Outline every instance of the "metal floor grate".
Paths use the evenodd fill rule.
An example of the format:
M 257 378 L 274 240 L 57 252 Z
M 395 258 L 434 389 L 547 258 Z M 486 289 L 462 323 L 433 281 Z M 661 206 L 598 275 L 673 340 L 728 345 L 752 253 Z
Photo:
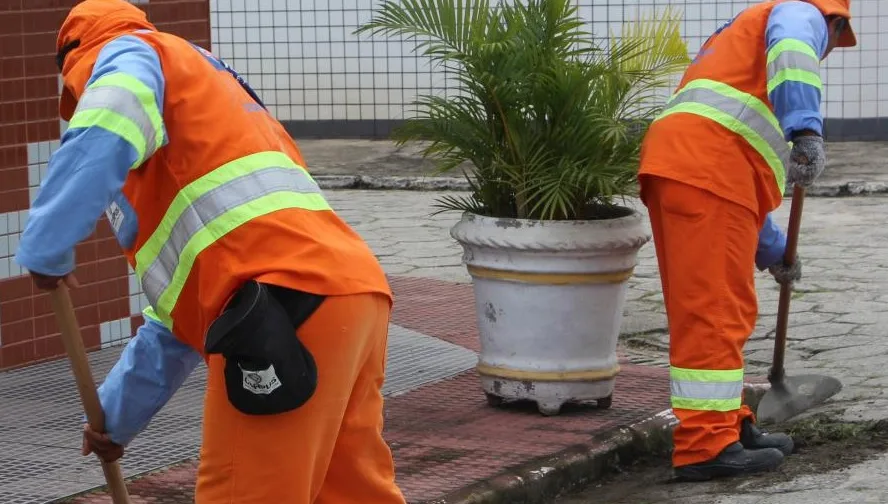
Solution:
M 477 363 L 477 353 L 463 347 L 392 324 L 390 328 L 388 346 L 387 375 L 383 390 L 384 395 L 393 396 L 402 394 L 425 384 L 458 374 L 474 367 Z
M 0 373 L 0 504 L 43 504 L 100 486 L 104 481 L 101 468 L 94 458 L 80 456 L 81 407 L 67 359 Z M 146 429 L 131 445 L 120 464 L 127 478 L 197 456 L 200 445 L 205 368 L 201 365 Z M 390 329 L 386 380 L 383 391 L 386 396 L 401 394 L 427 383 L 455 375 L 474 367 L 478 359 L 474 351 L 391 324 Z M 94 376 L 104 377 L 116 361 L 123 347 L 113 347 L 89 354 Z

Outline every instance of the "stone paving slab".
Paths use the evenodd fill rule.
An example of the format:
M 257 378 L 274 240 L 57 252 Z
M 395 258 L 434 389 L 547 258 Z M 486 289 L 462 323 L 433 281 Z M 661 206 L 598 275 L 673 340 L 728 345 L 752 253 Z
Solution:
M 881 393 L 888 382 L 888 279 L 888 226 L 884 225 L 888 210 L 887 196 L 809 199 L 805 203 L 799 249 L 803 265 L 803 279 L 797 284 L 791 307 L 787 373 L 815 372 L 831 374 L 843 381 L 845 388 L 827 408 L 842 411 L 847 419 L 888 418 L 888 398 Z M 446 192 L 328 191 L 337 210 L 367 239 L 388 271 L 405 276 L 430 278 L 468 284 L 471 280 L 460 262 L 462 249 L 449 236 L 449 230 L 459 216 L 449 212 L 431 216 L 433 202 Z M 623 341 L 632 349 L 663 361 L 668 348 L 665 312 L 653 243 L 642 247 L 636 272 L 629 284 L 623 329 Z M 766 272 L 756 274 L 760 317 L 746 349 L 748 372 L 764 376 L 771 361 L 779 287 Z M 775 213 L 778 224 L 786 228 L 790 205 L 788 197 Z M 628 204 L 646 215 L 645 207 L 636 200 L 628 200 Z
M 4 404 L 3 427 L 0 431 L 0 504 L 13 500 L 35 504 L 85 491 L 103 483 L 102 471 L 93 458 L 80 457 L 81 406 L 67 361 L 58 361 L 36 365 L 0 374 L 0 399 Z M 161 468 L 196 456 L 200 445 L 205 366 L 201 365 L 190 377 L 170 402 L 132 444 L 121 464 L 125 476 L 130 476 Z M 476 353 L 469 349 L 393 324 L 390 328 L 386 381 L 382 392 L 387 396 L 403 394 L 430 382 L 454 376 L 473 368 L 477 362 Z M 119 357 L 121 347 L 114 347 L 89 354 L 94 376 L 104 377 Z M 41 386 L 31 387 L 36 382 Z
M 842 380 L 846 387 L 836 399 L 818 410 L 840 414 L 847 419 L 888 419 L 888 400 L 882 392 L 888 381 L 888 340 L 884 339 L 888 317 L 888 260 L 885 251 L 888 241 L 888 229 L 883 224 L 888 211 L 888 197 L 863 198 L 816 198 L 806 202 L 800 245 L 805 277 L 798 286 L 791 309 L 787 373 L 815 372 L 832 374 Z M 451 283 L 463 293 L 452 302 L 460 307 L 461 316 L 442 320 L 424 316 L 407 324 L 395 314 L 393 323 L 473 350 L 477 349 L 473 314 L 474 309 L 468 275 L 460 263 L 461 249 L 449 236 L 449 229 L 459 217 L 451 213 L 431 216 L 433 200 L 445 193 L 427 192 L 353 191 L 327 191 L 332 204 L 370 244 L 389 273 L 403 278 L 398 281 L 422 284 Z M 635 361 L 640 353 L 648 360 L 664 363 L 668 340 L 653 245 L 642 248 L 635 277 L 630 281 L 624 324 L 623 342 Z M 756 277 L 760 304 L 760 319 L 747 350 L 749 373 L 762 376 L 770 363 L 778 288 L 765 272 Z M 424 292 L 415 289 L 396 306 L 407 298 L 426 314 L 435 313 L 442 299 L 438 288 Z M 786 224 L 790 204 L 788 199 L 777 213 L 778 222 Z M 0 434 L 9 421 L 0 409 Z M 629 203 L 644 212 L 636 200 Z
M 410 503 L 436 502 L 468 486 L 482 482 L 536 459 L 583 447 L 591 448 L 607 443 L 607 433 L 649 418 L 668 407 L 668 379 L 665 369 L 635 365 L 622 358 L 623 371 L 619 376 L 612 409 L 598 410 L 591 406 L 567 406 L 559 417 L 544 417 L 531 405 L 517 404 L 495 409 L 488 405 L 474 369 L 387 399 L 385 435 L 395 457 L 398 483 Z M 392 282 L 397 298 L 393 323 L 450 342 L 476 348 L 478 339 L 473 317 L 466 317 L 466 310 L 474 307 L 471 290 L 452 283 L 424 279 L 392 277 Z M 129 486 L 135 502 L 176 503 L 192 502 L 196 463 L 188 462 L 164 472 L 144 477 Z M 110 503 L 108 495 L 98 493 L 66 501 L 75 504 Z M 426 311 L 426 304 L 435 301 L 436 310 Z
M 789 322 L 787 365 L 788 374 L 823 373 L 838 377 L 845 386 L 842 392 L 827 404 L 811 413 L 837 413 L 847 420 L 888 419 L 888 397 L 883 393 L 888 382 L 888 245 L 888 197 L 811 198 L 805 203 L 799 247 L 804 277 L 796 286 Z M 332 199 L 342 215 L 369 241 L 387 269 L 401 275 L 467 283 L 471 280 L 459 260 L 462 250 L 449 236 L 449 229 L 459 218 L 451 213 L 430 216 L 433 202 L 445 192 L 332 191 Z M 668 348 L 668 333 L 654 248 L 651 242 L 641 249 L 635 275 L 630 282 L 623 326 L 623 341 L 636 353 L 647 355 L 651 361 L 665 362 Z M 755 331 L 746 348 L 748 373 L 764 376 L 771 361 L 779 288 L 766 272 L 756 274 L 760 316 Z M 779 224 L 786 227 L 791 202 L 788 197 L 774 214 Z M 630 205 L 646 215 L 645 208 L 636 200 L 628 200 Z
M 304 139 L 297 140 L 313 174 L 317 177 L 322 186 L 329 188 L 443 190 L 466 190 L 467 186 L 459 169 L 443 174 L 436 171 L 432 162 L 422 159 L 419 145 L 409 145 L 398 147 L 389 140 L 366 140 Z M 832 142 L 827 144 L 828 166 L 816 184 L 808 192 L 810 196 L 840 196 L 888 192 L 888 171 L 884 170 L 888 151 L 888 142 Z

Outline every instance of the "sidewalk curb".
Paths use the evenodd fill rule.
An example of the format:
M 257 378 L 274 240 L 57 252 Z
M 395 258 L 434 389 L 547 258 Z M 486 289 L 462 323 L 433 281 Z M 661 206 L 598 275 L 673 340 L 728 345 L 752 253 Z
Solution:
M 385 176 L 379 177 L 360 175 L 349 176 L 345 175 L 318 175 L 313 177 L 322 189 L 328 189 L 395 190 L 420 191 L 470 191 L 470 186 L 464 178 L 450 177 L 393 176 Z
M 383 176 L 379 177 L 359 175 L 350 176 L 346 175 L 318 175 L 314 177 L 322 189 L 333 190 L 395 190 L 418 191 L 470 191 L 470 186 L 464 178 L 452 177 L 392 176 Z M 820 184 L 815 184 L 807 190 L 806 196 L 813 197 L 846 197 L 888 194 L 888 183 L 859 181 L 849 181 Z M 791 197 L 792 189 L 788 188 L 784 196 Z
M 880 182 L 852 181 L 847 182 L 826 184 L 815 184 L 806 191 L 806 196 L 825 197 L 842 197 L 863 196 L 884 194 L 888 194 L 888 183 Z M 785 194 L 789 198 L 792 194 L 792 189 L 788 188 Z
M 421 504 L 541 504 L 550 503 L 552 498 L 563 493 L 582 488 L 605 476 L 610 468 L 618 464 L 626 464 L 647 454 L 661 452 L 671 449 L 671 429 L 678 421 L 668 408 L 640 422 L 604 434 L 608 439 L 589 445 L 580 445 L 526 464 L 513 470 L 455 492 L 442 498 L 426 501 Z M 769 384 L 747 383 L 744 387 L 744 400 L 754 410 L 762 396 L 769 388 Z

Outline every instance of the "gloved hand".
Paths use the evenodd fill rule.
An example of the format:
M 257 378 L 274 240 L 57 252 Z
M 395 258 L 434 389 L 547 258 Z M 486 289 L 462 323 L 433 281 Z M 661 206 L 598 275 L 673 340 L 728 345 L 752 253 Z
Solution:
M 121 458 L 124 454 L 124 447 L 113 442 L 107 435 L 93 431 L 87 423 L 84 427 L 82 449 L 82 455 L 86 456 L 93 452 L 102 460 L 108 463 L 113 462 Z
M 772 275 L 777 283 L 782 285 L 786 284 L 790 284 L 801 279 L 802 274 L 801 269 L 801 263 L 797 254 L 791 266 L 786 266 L 782 260 L 775 264 L 769 267 L 769 271 Z
M 816 135 L 802 135 L 794 137 L 786 181 L 788 185 L 799 185 L 805 187 L 810 186 L 823 171 L 826 161 L 823 139 Z
M 42 290 L 49 291 L 54 290 L 60 286 L 63 283 L 70 288 L 74 288 L 79 287 L 79 283 L 73 273 L 66 275 L 62 277 L 45 275 L 31 271 L 29 273 L 35 286 Z

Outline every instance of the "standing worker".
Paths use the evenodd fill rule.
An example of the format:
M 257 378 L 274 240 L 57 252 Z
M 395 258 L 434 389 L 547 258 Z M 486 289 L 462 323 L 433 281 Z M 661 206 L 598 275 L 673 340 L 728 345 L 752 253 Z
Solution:
M 106 461 L 115 461 L 203 358 L 208 364 L 202 443 L 196 487 L 197 504 L 345 504 L 354 503 L 403 504 L 405 500 L 395 483 L 392 453 L 382 437 L 384 367 L 392 297 L 386 277 L 368 245 L 334 213 L 307 171 L 299 149 L 242 78 L 210 53 L 151 25 L 142 11 L 123 0 L 86 0 L 72 9 L 58 33 L 57 59 L 64 83 L 59 112 L 69 123 L 32 210 L 16 258 L 42 290 L 54 289 L 62 282 L 75 287 L 73 247 L 91 233 L 104 210 L 129 263 L 138 275 L 150 305 L 145 320 L 98 391 L 108 432 L 84 431 L 84 455 L 93 452 Z
M 780 284 L 790 284 L 802 276 L 798 259 L 789 267 L 782 262 L 787 239 L 769 215 L 782 201 L 786 183 L 810 186 L 824 169 L 823 120 L 820 113 L 821 83 L 819 64 L 835 47 L 853 47 L 857 42 L 850 25 L 849 0 L 780 0 L 763 2 L 746 9 L 707 39 L 662 114 L 653 122 L 642 145 L 640 174 L 641 197 L 650 215 L 670 331 L 671 403 L 679 422 L 674 432 L 673 466 L 678 477 L 695 481 L 775 469 L 793 449 L 792 439 L 784 434 L 765 434 L 756 427 L 753 413 L 742 402 L 744 370 L 743 347 L 755 328 L 758 311 L 753 268 L 768 269 Z

